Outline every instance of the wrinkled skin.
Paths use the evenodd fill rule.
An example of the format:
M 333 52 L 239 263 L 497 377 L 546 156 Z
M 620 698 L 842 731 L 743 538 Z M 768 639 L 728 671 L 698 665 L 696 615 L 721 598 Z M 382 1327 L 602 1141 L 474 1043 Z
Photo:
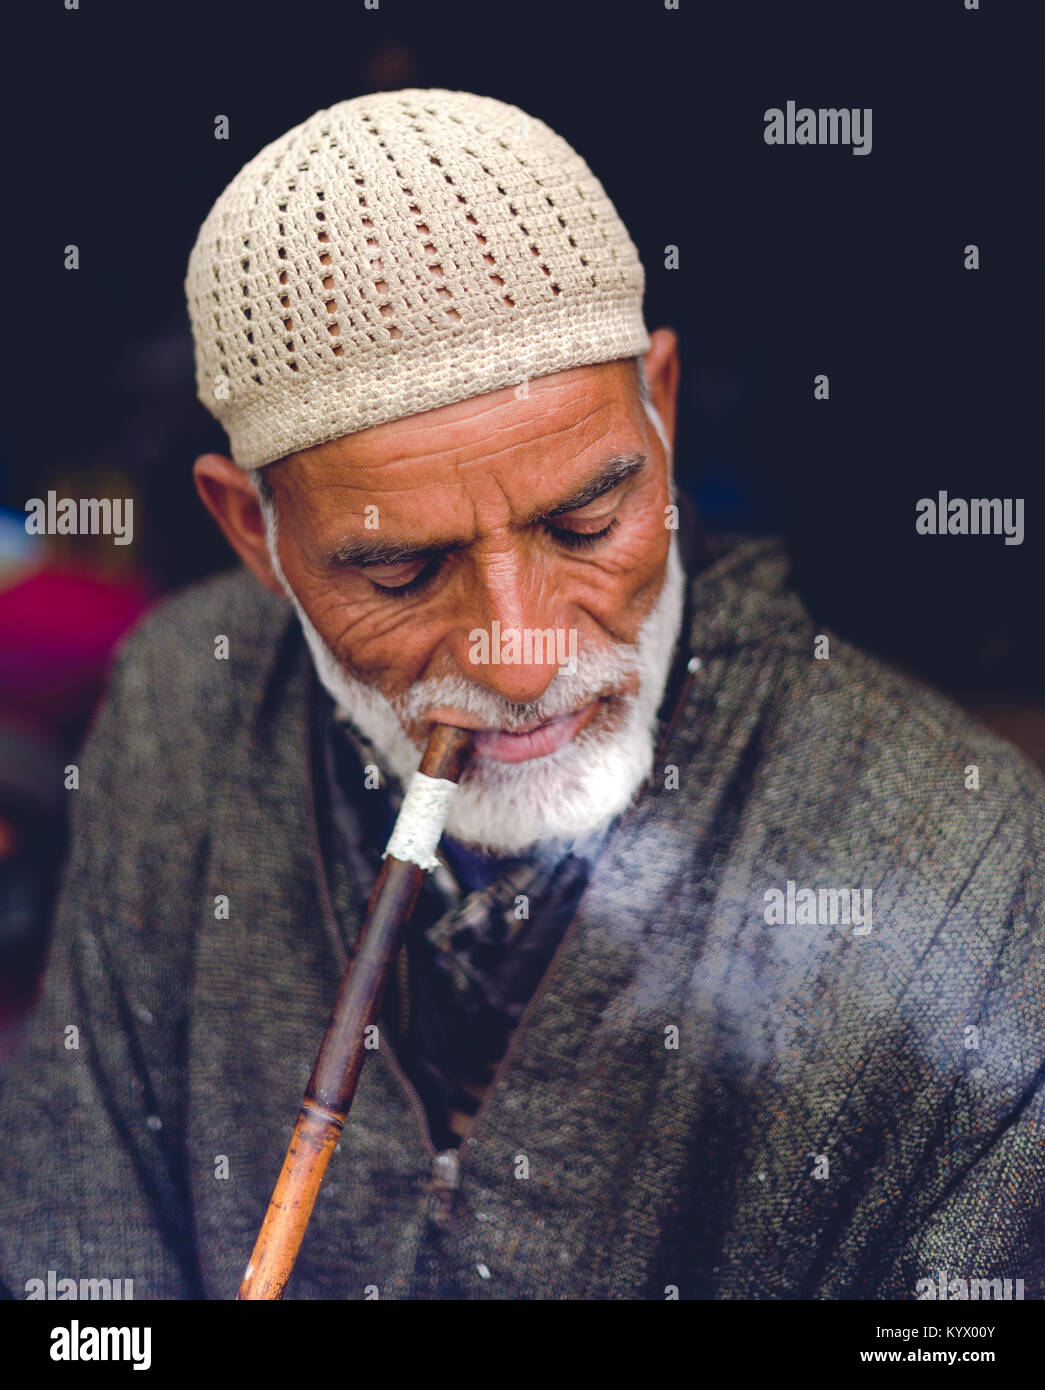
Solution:
M 665 525 L 671 462 L 640 400 L 634 364 L 626 361 L 570 370 L 531 381 L 526 396 L 510 388 L 374 428 L 290 455 L 267 469 L 279 520 L 279 560 L 287 580 L 328 647 L 349 672 L 392 699 L 422 679 L 458 674 L 519 705 L 541 697 L 555 673 L 556 661 L 476 666 L 469 659 L 470 632 L 478 628 L 576 628 L 580 654 L 634 641 L 661 588 L 671 533 Z M 229 460 L 211 453 L 195 462 L 196 488 L 239 555 L 269 590 L 283 593 L 269 561 L 261 513 L 249 478 Z M 678 376 L 677 341 L 669 330 L 658 330 L 645 360 L 652 401 L 673 444 Z M 338 565 L 331 557 L 338 547 L 352 541 L 394 543 L 449 553 L 370 566 Z M 610 459 L 644 456 L 645 465 L 598 499 L 567 513 L 536 521 L 576 495 Z M 451 710 L 432 709 L 407 733 L 420 748 L 434 719 L 469 723 Z M 405 596 L 385 591 L 419 581 L 424 587 Z M 609 533 L 578 549 L 575 540 L 607 529 Z M 377 529 L 366 527 L 367 508 L 377 507 Z

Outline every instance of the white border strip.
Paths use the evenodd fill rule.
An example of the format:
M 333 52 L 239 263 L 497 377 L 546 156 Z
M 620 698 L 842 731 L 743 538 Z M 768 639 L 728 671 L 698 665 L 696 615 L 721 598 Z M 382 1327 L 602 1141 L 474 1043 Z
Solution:
M 430 777 L 418 771 L 414 775 L 407 790 L 390 838 L 381 858 L 392 857 L 405 862 L 410 862 L 427 871 L 435 870 L 439 862 L 434 853 L 443 832 L 451 803 L 458 784 L 446 779 Z

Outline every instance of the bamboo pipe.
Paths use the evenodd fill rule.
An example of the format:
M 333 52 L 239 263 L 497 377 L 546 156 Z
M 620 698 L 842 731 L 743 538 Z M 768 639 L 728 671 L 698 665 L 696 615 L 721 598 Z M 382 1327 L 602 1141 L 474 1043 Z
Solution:
M 327 1168 L 350 1109 L 365 1056 L 365 1031 L 378 1017 L 389 976 L 417 899 L 424 870 L 435 867 L 434 848 L 441 836 L 452 797 L 472 751 L 473 731 L 436 723 L 393 830 L 350 964 L 347 968 L 313 1068 L 283 1166 L 239 1289 L 238 1300 L 281 1300 L 291 1274 Z

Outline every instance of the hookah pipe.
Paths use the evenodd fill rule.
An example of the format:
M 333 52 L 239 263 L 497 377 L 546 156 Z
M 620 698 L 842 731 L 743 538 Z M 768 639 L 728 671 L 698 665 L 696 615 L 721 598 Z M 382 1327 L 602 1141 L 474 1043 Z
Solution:
M 240 1286 L 238 1300 L 280 1300 L 292 1272 L 329 1162 L 339 1140 L 356 1090 L 365 1056 L 366 1029 L 377 1020 L 391 971 L 417 900 L 424 872 L 436 868 L 434 851 L 442 834 L 457 784 L 471 756 L 474 731 L 436 723 L 419 767 L 409 786 L 387 846 L 353 955 L 347 967 L 308 1083 L 284 1162 Z

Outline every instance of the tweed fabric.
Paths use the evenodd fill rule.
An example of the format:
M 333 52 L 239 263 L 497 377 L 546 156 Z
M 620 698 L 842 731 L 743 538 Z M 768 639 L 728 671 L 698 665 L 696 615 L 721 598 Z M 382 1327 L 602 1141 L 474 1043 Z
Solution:
M 229 434 L 232 459 L 250 470 L 312 445 L 558 371 L 640 355 L 650 346 L 642 316 L 644 273 L 636 251 L 601 184 L 565 140 L 512 105 L 462 92 L 414 89 L 354 98 L 320 111 L 264 148 L 241 169 L 213 206 L 191 251 L 185 287 L 196 352 L 197 394 Z
M 763 540 L 734 546 L 692 581 L 687 650 L 704 664 L 689 677 L 650 782 L 611 836 L 465 1148 L 450 1215 L 436 1218 L 432 1149 L 387 1048 L 370 1058 L 287 1294 L 293 1298 L 420 1298 L 664 1298 L 669 1285 L 683 1298 L 913 1298 L 922 1277 L 1024 1278 L 1027 1299 L 1043 1296 L 1045 973 L 1043 779 L 1027 761 L 939 696 L 831 636 L 830 660 L 812 660 L 815 627 L 794 591 L 782 546 Z M 318 869 L 308 773 L 310 661 L 293 615 L 241 572 L 209 582 L 165 604 L 126 644 L 82 767 L 52 960 L 41 1005 L 0 1093 L 0 1277 L 19 1298 L 31 1277 L 132 1277 L 136 1298 L 233 1297 L 278 1173 L 312 1059 L 366 904 L 348 868 Z M 766 925 L 763 894 L 786 881 L 874 886 L 874 930 Z M 229 634 L 231 661 L 213 661 L 213 633 Z M 967 791 L 962 772 L 976 763 L 981 788 Z M 215 895 L 229 895 L 229 919 L 215 918 Z M 79 1049 L 65 1046 L 66 1026 L 79 1027 Z M 826 1179 L 812 1176 L 818 1155 L 831 1163 Z

